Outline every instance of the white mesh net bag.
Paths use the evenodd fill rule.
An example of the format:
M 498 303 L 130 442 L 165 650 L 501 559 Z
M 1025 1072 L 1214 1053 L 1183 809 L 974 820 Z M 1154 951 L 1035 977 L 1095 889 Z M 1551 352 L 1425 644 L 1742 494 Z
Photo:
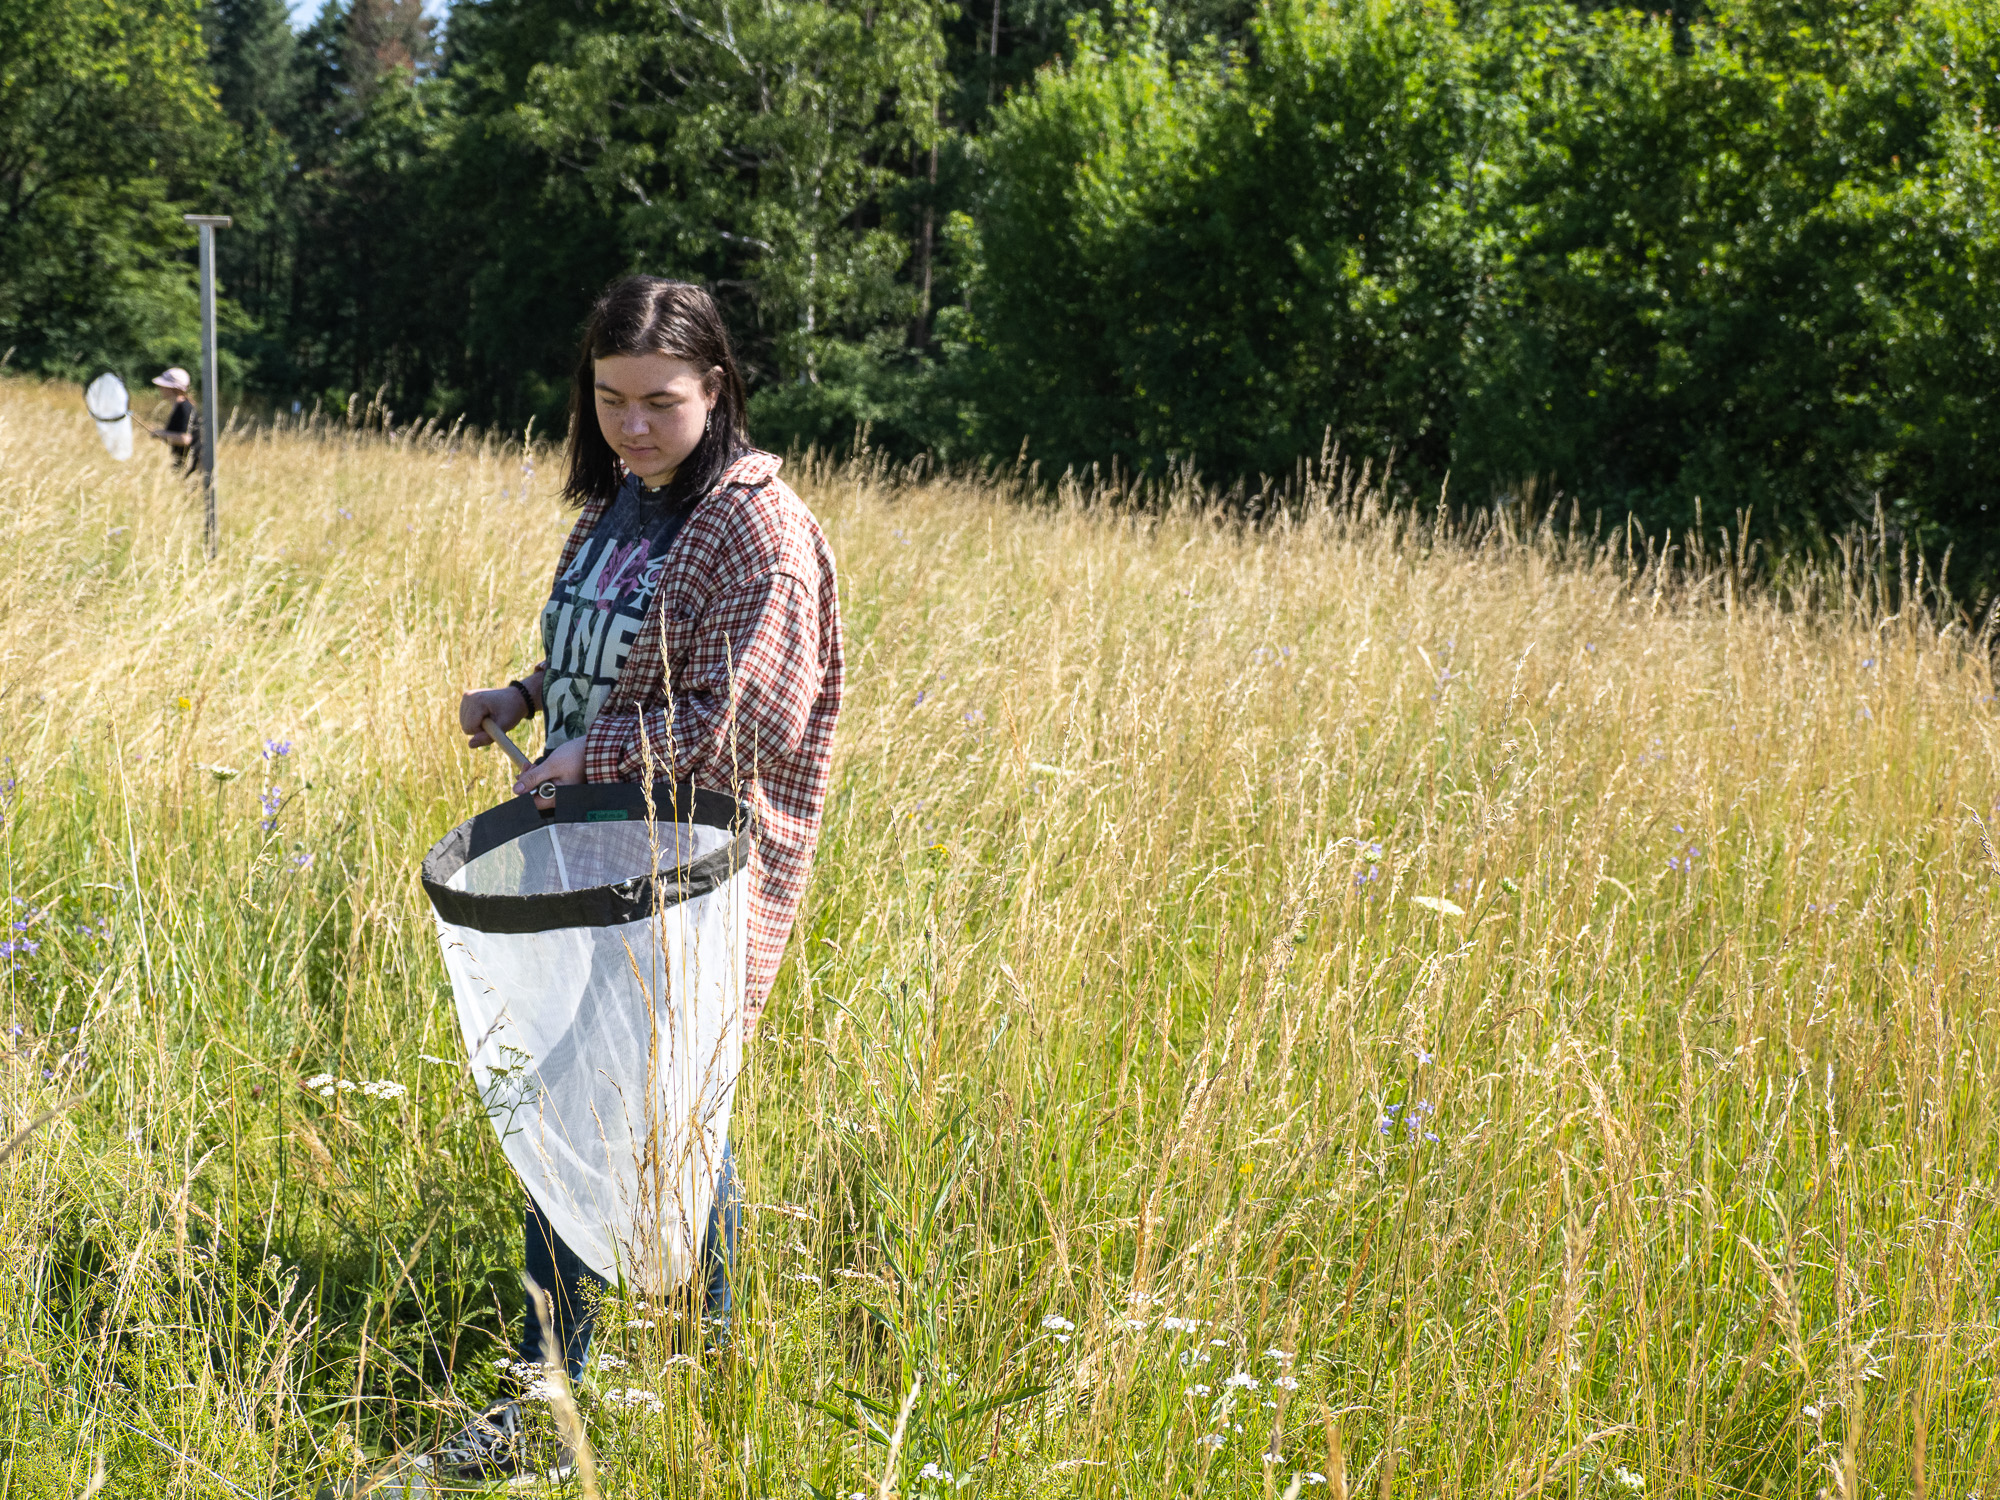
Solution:
M 560 787 L 550 816 L 523 796 L 454 828 L 423 860 L 422 880 L 433 907 L 473 1075 L 508 1158 L 554 1231 L 599 1275 L 664 1295 L 695 1273 L 724 1146 L 741 1059 L 741 1002 L 746 935 L 749 839 L 738 802 L 726 795 L 660 783 L 653 787 L 654 821 L 638 783 Z
M 96 424 L 99 436 L 107 452 L 116 461 L 127 461 L 133 453 L 133 435 L 128 396 L 125 386 L 115 373 L 105 372 L 96 377 L 85 389 L 84 398 L 86 406 Z

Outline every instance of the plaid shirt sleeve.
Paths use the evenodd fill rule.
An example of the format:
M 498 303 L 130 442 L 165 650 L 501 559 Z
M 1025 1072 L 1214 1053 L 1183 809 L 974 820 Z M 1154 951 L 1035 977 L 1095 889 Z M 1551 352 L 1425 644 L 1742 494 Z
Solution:
M 631 646 L 614 688 L 585 736 L 585 775 L 592 782 L 651 779 L 685 780 L 741 799 L 750 818 L 749 908 L 742 999 L 745 1035 L 752 1032 L 775 980 L 812 868 L 830 776 L 832 737 L 843 693 L 844 655 L 832 555 L 823 533 L 796 495 L 776 478 L 781 460 L 753 450 L 738 459 L 690 519 L 670 556 L 651 614 Z
M 819 603 L 808 585 L 785 572 L 771 572 L 739 584 L 717 596 L 703 618 L 685 668 L 673 683 L 670 709 L 599 714 L 587 734 L 584 774 L 592 782 L 642 779 L 649 755 L 665 777 L 726 788 L 758 775 L 760 765 L 786 761 L 798 754 L 822 685 Z

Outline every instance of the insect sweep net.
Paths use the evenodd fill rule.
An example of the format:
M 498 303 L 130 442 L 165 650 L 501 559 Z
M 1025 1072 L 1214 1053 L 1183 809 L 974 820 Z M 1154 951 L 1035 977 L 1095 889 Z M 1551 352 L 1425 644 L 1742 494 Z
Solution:
M 424 858 L 421 880 L 432 903 L 473 1077 L 509 1160 L 556 1234 L 602 1277 L 664 1295 L 694 1274 L 724 1146 L 741 1059 L 741 1002 L 746 931 L 749 840 L 739 803 L 723 794 L 657 783 L 652 821 L 638 783 L 561 787 L 549 816 L 523 796 L 479 815 L 449 832 Z
M 105 449 L 114 460 L 121 462 L 130 459 L 133 449 L 133 437 L 128 394 L 122 381 L 115 373 L 105 372 L 96 377 L 85 389 L 84 399 Z

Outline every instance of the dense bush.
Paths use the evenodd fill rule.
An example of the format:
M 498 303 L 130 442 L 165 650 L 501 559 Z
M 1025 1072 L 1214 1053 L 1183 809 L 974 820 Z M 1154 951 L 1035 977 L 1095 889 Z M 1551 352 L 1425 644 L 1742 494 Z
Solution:
M 1380 451 L 1416 443 L 1441 462 L 1464 293 L 1461 211 L 1451 183 L 1463 138 L 1466 48 L 1445 12 L 1289 6 L 1263 16 L 1253 60 L 1214 55 L 1174 62 L 1144 29 L 1082 34 L 1076 59 L 1006 108 L 986 154 L 993 180 L 982 218 L 983 267 L 973 297 L 981 435 L 1003 452 L 1027 439 L 1031 454 L 1056 467 L 1119 457 L 1140 468 L 1191 459 L 1213 473 L 1281 471 L 1319 444 L 1323 428 Z
M 1215 476 L 1283 473 L 1330 430 L 1353 455 L 1396 461 L 1409 481 L 1478 501 L 1534 478 L 1610 515 L 1679 528 L 1746 510 L 1761 531 L 1805 539 L 1872 517 L 1877 500 L 1905 536 L 1993 569 L 2000 480 L 1999 358 L 1990 307 L 1999 267 L 2000 49 L 1987 7 L 1722 3 L 1689 27 L 1639 13 L 1546 6 L 1329 5 L 1273 0 L 1242 51 L 1170 61 L 1141 17 L 1108 34 L 1085 29 L 1073 59 L 1003 109 L 991 140 L 967 365 L 984 445 L 1065 466 L 1117 455 L 1144 469 L 1188 462 Z
M 1972 7 L 1801 5 L 1723 4 L 1688 56 L 1674 55 L 1664 28 L 1631 16 L 1496 34 L 1510 61 L 1511 128 L 1494 133 L 1495 192 L 1479 212 L 1485 284 L 1461 376 L 1453 460 L 1476 494 L 1542 470 L 1613 515 L 1628 506 L 1659 525 L 1688 526 L 1699 495 L 1713 520 L 1750 508 L 1769 531 L 1835 530 L 1871 517 L 1876 499 L 1917 540 L 1982 548 L 1990 566 L 2000 490 L 2000 362 L 1990 312 L 2000 272 L 2000 222 L 1994 214 L 2000 155 L 1990 125 L 2000 104 L 2000 47 Z

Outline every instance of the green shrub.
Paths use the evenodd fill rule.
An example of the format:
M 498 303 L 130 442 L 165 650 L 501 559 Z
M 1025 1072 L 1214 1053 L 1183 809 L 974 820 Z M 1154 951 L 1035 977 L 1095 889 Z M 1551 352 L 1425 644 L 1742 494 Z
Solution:
M 1027 447 L 1048 469 L 1116 458 L 1143 471 L 1190 463 L 1213 477 L 1281 475 L 1331 434 L 1351 457 L 1396 462 L 1409 485 L 1482 502 L 1538 480 L 1617 521 L 1629 510 L 1651 528 L 1726 525 L 1742 510 L 1759 533 L 1809 543 L 1883 512 L 1898 535 L 1993 575 L 2000 444 L 1992 403 L 2000 362 L 1988 308 L 2000 258 L 1993 192 L 2000 179 L 2000 49 L 1987 11 L 1968 5 L 1719 4 L 1681 35 L 1664 16 L 1541 5 L 1356 4 L 1277 0 L 1262 9 L 1246 51 L 1170 61 L 1144 19 L 1078 33 L 1075 58 L 1002 109 L 988 145 L 969 349 L 981 438 L 990 452 Z
M 1145 469 L 1192 461 L 1215 475 L 1285 471 L 1330 428 L 1366 451 L 1420 445 L 1441 461 L 1462 285 L 1460 211 L 1450 185 L 1460 136 L 1466 47 L 1448 14 L 1287 5 L 1264 11 L 1252 59 L 1217 52 L 1175 63 L 1139 22 L 1111 35 L 1081 31 L 1075 60 L 1005 109 L 987 155 L 994 182 L 981 219 L 983 267 L 973 295 L 981 429 L 990 448 L 1010 452 L 1024 440 L 1046 468 L 1117 459 Z
M 1999 266 L 1991 190 L 2000 154 L 1979 120 L 1999 97 L 1993 37 L 1950 8 L 1722 4 L 1688 56 L 1675 55 L 1666 27 L 1626 13 L 1584 19 L 1538 9 L 1495 29 L 1486 46 L 1507 63 L 1506 98 L 1513 128 L 1493 134 L 1495 191 L 1480 208 L 1481 288 L 1462 371 L 1453 460 L 1475 496 L 1542 472 L 1614 517 L 1629 508 L 1653 526 L 1690 527 L 1698 498 L 1711 521 L 1748 509 L 1764 531 L 1806 538 L 1872 519 L 1877 497 L 1906 534 L 1933 547 L 1969 542 L 1991 568 L 1996 430 L 1988 396 L 2000 372 L 1985 302 Z

